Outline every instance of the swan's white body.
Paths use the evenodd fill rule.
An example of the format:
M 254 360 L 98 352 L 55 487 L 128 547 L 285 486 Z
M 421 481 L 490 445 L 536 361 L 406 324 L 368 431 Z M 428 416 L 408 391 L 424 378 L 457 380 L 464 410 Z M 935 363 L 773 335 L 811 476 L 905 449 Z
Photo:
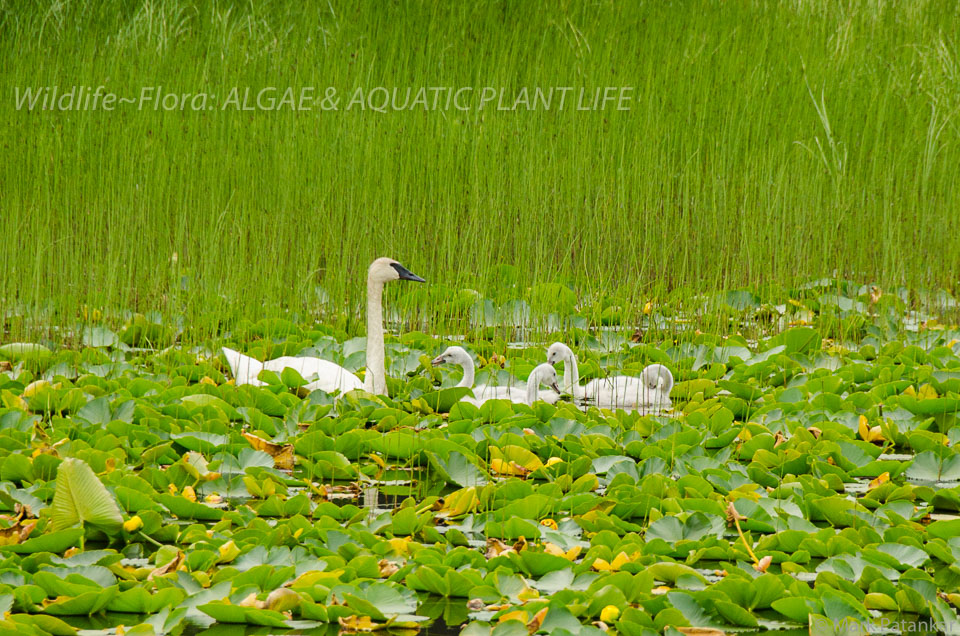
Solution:
M 461 347 L 452 345 L 432 361 L 434 366 L 446 363 L 458 364 L 463 371 L 463 379 L 455 386 L 471 388 L 475 397 L 466 396 L 460 400 L 479 406 L 488 400 L 501 399 L 532 405 L 533 401 L 541 400 L 553 404 L 559 399 L 560 394 L 555 371 L 551 365 L 541 365 L 532 371 L 526 386 L 498 386 L 484 385 L 472 386 L 475 379 L 475 367 L 472 357 Z M 551 390 L 540 390 L 540 383 L 551 386 Z
M 255 359 L 228 348 L 224 347 L 223 352 L 235 377 L 237 385 L 248 384 L 259 386 L 265 384 L 256 377 L 264 369 L 280 374 L 286 368 L 295 369 L 304 379 L 313 380 L 303 387 L 310 391 L 317 390 L 333 393 L 338 391 L 342 394 L 348 391 L 361 388 L 379 395 L 387 395 L 385 368 L 385 352 L 382 315 L 382 300 L 383 284 L 393 280 L 410 280 L 420 282 L 425 282 L 394 260 L 387 258 L 378 258 L 369 267 L 367 281 L 367 370 L 364 382 L 343 367 L 333 362 L 314 357 L 302 357 L 284 356 L 262 363 Z
M 665 365 L 655 364 L 644 368 L 640 377 L 617 376 L 592 380 L 584 388 L 584 402 L 607 408 L 666 410 L 672 407 L 669 395 L 674 383 L 673 375 Z
M 295 370 L 305 379 L 311 382 L 304 387 L 310 391 L 318 389 L 330 393 L 338 392 L 343 393 L 355 389 L 362 388 L 363 384 L 358 377 L 341 366 L 329 361 L 314 357 L 304 357 L 284 356 L 262 363 L 255 359 L 223 346 L 223 352 L 229 364 L 238 385 L 248 384 L 261 387 L 266 384 L 257 378 L 261 370 L 267 370 L 279 374 L 286 368 Z
M 619 408 L 631 410 L 666 410 L 672 406 L 669 396 L 674 384 L 673 375 L 667 367 L 661 364 L 653 364 L 644 368 L 640 377 L 626 376 L 616 376 L 594 379 L 584 386 L 580 386 L 576 358 L 573 352 L 568 346 L 558 342 L 550 346 L 547 353 L 548 363 L 555 364 L 562 361 L 565 365 L 563 389 L 583 404 L 594 405 L 604 408 Z

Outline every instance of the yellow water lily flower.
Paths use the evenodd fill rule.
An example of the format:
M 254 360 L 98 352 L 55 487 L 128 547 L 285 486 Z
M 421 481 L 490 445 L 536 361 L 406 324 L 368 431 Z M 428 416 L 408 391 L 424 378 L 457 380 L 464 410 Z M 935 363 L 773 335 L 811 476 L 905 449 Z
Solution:
M 624 552 L 620 552 L 611 562 L 598 558 L 592 564 L 592 569 L 599 571 L 619 571 L 622 566 L 630 562 L 630 557 Z
M 91 310 L 88 305 L 82 305 L 80 309 L 81 314 L 84 321 L 99 322 L 103 319 L 102 310 L 95 308 Z
M 620 615 L 620 609 L 613 605 L 606 605 L 601 612 L 600 616 L 600 620 L 606 623 L 611 623 L 617 620 Z
M 129 519 L 123 523 L 123 527 L 126 532 L 131 533 L 136 531 L 143 527 L 143 523 L 142 519 L 138 516 L 134 516 Z
M 546 542 L 544 545 L 544 552 L 552 555 L 561 557 L 571 561 L 573 561 L 578 557 L 582 550 L 581 546 L 574 546 L 569 550 L 565 551 L 560 547 L 552 543 Z
M 881 442 L 886 441 L 879 426 L 870 427 L 866 416 L 860 414 L 858 429 L 859 436 L 865 441 L 873 443 L 874 442 Z
M 197 502 L 197 496 L 194 488 L 190 486 L 187 486 L 183 489 L 182 493 L 185 498 L 193 502 Z
M 531 471 L 512 461 L 509 462 L 499 458 L 492 458 L 490 461 L 490 467 L 493 471 L 502 475 L 523 476 Z

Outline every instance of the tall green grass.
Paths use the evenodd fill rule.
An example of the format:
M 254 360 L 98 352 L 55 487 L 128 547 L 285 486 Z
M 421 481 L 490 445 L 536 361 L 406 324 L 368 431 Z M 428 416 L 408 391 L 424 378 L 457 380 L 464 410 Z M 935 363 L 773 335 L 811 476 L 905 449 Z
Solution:
M 844 0 L 532 3 L 523 1 L 433 2 L 189 2 L 182 0 L 0 2 L 0 308 L 62 325 L 72 321 L 82 306 L 162 311 L 168 315 L 258 318 L 283 313 L 359 316 L 365 268 L 375 256 L 391 255 L 435 284 L 494 292 L 502 285 L 501 263 L 517 266 L 519 290 L 544 280 L 568 282 L 583 299 L 610 295 L 638 311 L 647 299 L 744 287 L 789 286 L 811 277 L 835 274 L 882 285 L 956 288 L 960 271 L 960 127 L 960 6 L 954 0 Z M 162 85 L 165 92 L 214 93 L 217 107 L 231 88 L 336 87 L 344 101 L 356 87 L 493 86 L 512 94 L 522 88 L 634 86 L 630 111 L 471 111 L 337 112 L 165 111 L 118 106 L 114 112 L 16 111 L 15 88 L 101 84 L 121 96 L 138 97 L 142 87 Z M 439 325 L 445 305 L 418 303 L 420 315 Z M 330 303 L 318 305 L 316 286 L 325 288 Z

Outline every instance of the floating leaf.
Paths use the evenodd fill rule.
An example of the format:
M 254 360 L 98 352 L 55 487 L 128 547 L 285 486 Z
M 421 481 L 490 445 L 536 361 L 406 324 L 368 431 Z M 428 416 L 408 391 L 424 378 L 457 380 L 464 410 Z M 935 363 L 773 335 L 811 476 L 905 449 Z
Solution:
M 51 524 L 54 529 L 63 529 L 78 523 L 88 523 L 109 532 L 117 532 L 121 529 L 123 522 L 122 514 L 113 497 L 104 487 L 87 464 L 81 460 L 67 457 L 58 467 L 55 492 L 52 504 Z

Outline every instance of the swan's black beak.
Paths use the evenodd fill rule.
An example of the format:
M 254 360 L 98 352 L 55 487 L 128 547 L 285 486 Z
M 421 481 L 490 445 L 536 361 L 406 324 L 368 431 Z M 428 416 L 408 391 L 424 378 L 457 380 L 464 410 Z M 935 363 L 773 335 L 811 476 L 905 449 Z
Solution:
M 431 363 L 433 366 L 437 366 L 441 365 L 445 362 L 444 361 L 442 356 L 437 356 L 439 357 L 434 358 Z
M 550 388 L 554 390 L 556 393 L 560 394 L 562 393 L 556 381 L 553 382 L 549 384 Z
M 397 271 L 399 279 L 417 282 L 426 282 L 424 279 L 411 272 L 399 263 L 391 263 L 391 266 Z

